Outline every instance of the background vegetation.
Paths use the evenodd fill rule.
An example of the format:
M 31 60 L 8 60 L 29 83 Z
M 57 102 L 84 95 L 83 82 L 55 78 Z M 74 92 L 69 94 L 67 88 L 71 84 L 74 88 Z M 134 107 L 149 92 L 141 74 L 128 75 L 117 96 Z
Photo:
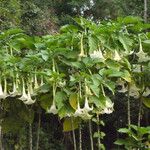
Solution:
M 73 19 L 75 17 L 83 17 L 93 21 L 93 24 L 99 22 L 108 27 L 98 32 L 105 32 L 106 39 L 111 33 L 113 40 L 118 42 L 118 35 L 119 29 L 117 30 L 119 23 L 124 25 L 121 17 L 130 16 L 138 16 L 145 19 L 134 18 L 130 17 L 132 23 L 137 25 L 134 29 L 129 27 L 129 37 L 131 40 L 126 43 L 129 47 L 132 40 L 136 43 L 132 45 L 137 53 L 139 47 L 137 46 L 139 43 L 138 36 L 140 35 L 142 42 L 149 40 L 149 25 L 144 26 L 144 21 L 149 23 L 150 13 L 150 2 L 146 3 L 147 12 L 144 8 L 144 0 L 80 0 L 41 0 L 0 0 L 0 19 L 1 43 L 1 48 L 15 46 L 22 51 L 14 53 L 18 56 L 24 58 L 28 52 L 32 55 L 28 50 L 31 49 L 34 51 L 32 44 L 36 44 L 38 50 L 44 49 L 43 45 L 37 45 L 42 43 L 40 38 L 44 39 L 44 43 L 48 43 L 49 37 L 42 37 L 43 35 L 54 34 L 54 40 L 56 40 L 55 34 L 62 33 L 59 40 L 63 43 L 61 45 L 64 49 L 65 45 L 63 40 L 64 36 L 67 40 L 65 42 L 69 43 L 70 34 L 73 34 L 69 31 L 72 30 L 76 33 L 76 28 L 60 28 L 60 27 L 67 24 L 71 24 L 77 26 L 79 33 L 85 28 L 93 32 L 97 32 L 85 21 L 82 25 L 82 23 Z M 2 125 L 3 128 L 0 139 L 5 150 L 21 150 L 33 149 L 37 150 L 37 146 L 41 150 L 60 150 L 66 149 L 70 150 L 73 149 L 74 144 L 72 132 L 62 132 L 63 128 L 63 124 L 59 118 L 55 115 L 45 113 L 44 104 L 38 103 L 32 107 L 28 107 L 17 100 L 13 99 L 13 103 L 13 105 L 9 98 L 6 101 L 0 100 L 1 104 L 0 115 L 2 119 L 7 118 Z M 141 102 L 135 102 L 134 98 L 130 99 L 130 121 L 127 115 L 128 99 L 124 94 L 116 92 L 114 97 L 107 91 L 113 101 L 115 101 L 114 109 L 115 111 L 109 115 L 104 114 L 99 118 L 104 122 L 92 122 L 93 132 L 97 132 L 97 123 L 103 132 L 100 137 L 107 150 L 116 149 L 125 149 L 113 143 L 119 138 L 125 139 L 129 135 L 131 135 L 130 129 L 139 130 L 135 127 L 128 128 L 117 131 L 120 128 L 127 127 L 130 123 L 137 125 L 148 127 L 150 124 L 150 109 L 143 104 L 141 108 Z M 81 126 L 83 142 L 83 150 L 90 149 L 90 137 L 88 137 L 89 133 L 89 123 L 83 121 Z M 27 43 L 19 42 L 24 46 L 19 48 L 8 37 L 12 35 L 17 37 L 22 31 L 15 30 L 11 34 L 11 29 L 15 29 L 20 28 L 26 33 L 26 37 L 23 36 Z M 140 138 L 147 136 L 147 129 L 143 129 L 142 135 L 137 135 L 141 137 L 135 141 L 140 144 Z M 97 139 L 100 135 L 95 135 L 94 142 L 95 150 L 97 147 Z M 75 132 L 77 143 L 80 143 L 79 139 L 78 128 Z M 76 43 L 79 39 L 80 33 L 73 46 L 75 48 L 80 51 L 76 45 Z M 149 55 L 149 43 L 144 48 Z M 18 121 L 18 114 L 25 119 Z M 3 33 L 7 33 L 6 39 L 3 41 Z M 84 36 L 87 41 L 84 46 L 90 41 L 87 40 L 88 34 Z M 111 31 L 117 29 L 114 36 Z M 43 59 L 47 59 L 45 55 L 41 54 Z M 118 141 L 118 145 L 122 145 L 123 142 Z M 129 56 L 129 60 L 132 60 L 133 55 Z M 120 32 L 126 33 L 123 28 Z M 131 139 L 127 139 L 132 141 L 133 136 L 129 136 Z M 129 150 L 131 145 L 125 147 Z M 142 34 L 145 33 L 147 37 L 145 38 Z M 149 74 L 149 70 L 146 73 L 147 77 Z M 119 46 L 124 43 L 119 42 Z M 60 43 L 50 43 L 52 44 L 61 44 Z M 119 133 L 126 133 L 127 135 L 121 134 Z M 104 132 L 106 135 L 103 139 Z M 27 48 L 27 52 L 23 51 Z M 4 56 L 2 52 L 0 56 Z M 25 62 L 23 63 L 27 64 L 30 62 Z M 148 64 L 149 69 L 149 65 L 148 63 L 143 65 L 143 66 Z M 23 110 L 20 114 L 20 109 Z M 65 66 L 58 66 L 63 68 Z M 110 29 L 107 34 L 108 28 Z M 113 22 L 112 20 L 118 20 Z M 34 39 L 30 38 L 34 36 Z M 113 49 L 113 45 L 110 45 Z M 138 81 L 136 81 L 138 86 Z M 1 60 L 1 64 L 3 64 Z

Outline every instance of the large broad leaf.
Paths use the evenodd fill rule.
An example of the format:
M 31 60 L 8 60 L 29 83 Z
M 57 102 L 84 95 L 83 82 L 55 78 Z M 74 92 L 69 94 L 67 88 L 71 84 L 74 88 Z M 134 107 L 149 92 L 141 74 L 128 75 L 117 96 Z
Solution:
M 108 68 L 114 69 L 118 71 L 120 70 L 121 66 L 119 63 L 113 60 L 109 59 L 108 58 L 105 62 Z
M 59 111 L 64 105 L 64 103 L 67 97 L 65 92 L 57 92 L 55 97 L 55 101 L 58 109 Z
M 101 109 L 105 108 L 105 105 L 107 97 L 106 97 L 102 95 L 98 96 L 100 97 L 92 96 L 90 96 L 89 100 L 90 102 L 95 104 L 97 108 L 101 108 Z
M 115 84 L 116 86 L 115 82 L 114 82 L 110 80 L 104 80 L 103 83 L 104 86 L 107 87 L 114 95 L 115 89 Z
M 122 128 L 118 130 L 118 132 L 123 133 L 130 133 L 130 130 L 126 128 Z
M 99 95 L 100 90 L 97 85 L 89 84 L 89 86 L 93 93 L 98 97 Z
M 123 139 L 118 139 L 118 140 L 113 143 L 117 145 L 122 145 L 126 144 L 127 141 Z
M 122 34 L 119 35 L 119 40 L 126 52 L 129 53 L 130 51 L 130 49 L 132 45 L 133 41 L 128 37 Z
M 69 102 L 72 108 L 76 110 L 77 108 L 78 94 L 74 93 L 72 93 L 69 98 Z
M 98 43 L 96 37 L 95 37 L 91 35 L 91 36 L 88 37 L 89 45 L 89 50 L 91 53 L 96 50 L 98 49 Z
M 63 124 L 63 130 L 64 132 L 68 132 L 76 129 L 77 127 L 78 129 L 79 119 L 77 118 L 65 118 Z
M 65 25 L 60 28 L 60 32 L 63 32 L 61 33 L 66 32 L 77 32 L 78 30 L 77 26 L 71 25 Z
M 148 98 L 142 97 L 142 101 L 145 106 L 149 108 L 150 108 L 150 98 Z
M 39 98 L 41 107 L 46 110 L 51 106 L 52 102 L 52 98 L 50 94 L 45 94 L 43 95 Z
M 73 115 L 75 111 L 70 105 L 71 104 L 66 103 L 65 102 L 61 108 L 60 108 L 58 113 L 60 118 L 61 119 L 67 116 L 69 116 Z
M 122 78 L 128 82 L 131 82 L 131 74 L 126 70 L 124 70 L 122 74 Z

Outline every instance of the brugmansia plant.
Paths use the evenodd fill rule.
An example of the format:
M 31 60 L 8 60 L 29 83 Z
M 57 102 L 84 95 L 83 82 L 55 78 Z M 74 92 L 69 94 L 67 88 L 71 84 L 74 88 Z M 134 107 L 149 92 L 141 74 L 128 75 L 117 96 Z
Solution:
M 96 122 L 97 126 L 97 132 L 93 136 L 98 138 L 97 145 L 98 149 L 105 149 L 101 142 L 104 135 L 100 130 L 101 115 L 113 113 L 115 102 L 111 100 L 115 98 L 115 93 L 119 92 L 124 93 L 128 100 L 128 124 L 131 125 L 130 112 L 130 98 L 139 99 L 140 106 L 139 111 L 138 125 L 140 126 L 143 104 L 150 108 L 150 101 L 149 97 L 150 93 L 150 82 L 149 78 L 150 62 L 150 53 L 149 49 L 150 45 L 150 36 L 149 32 L 143 32 L 150 28 L 150 24 L 143 24 L 139 18 L 133 17 L 127 17 L 125 18 L 118 18 L 118 21 L 102 22 L 97 24 L 91 21 L 81 18 L 74 19 L 75 25 L 66 25 L 61 28 L 59 33 L 54 35 L 48 35 L 41 37 L 31 37 L 27 35 L 20 29 L 12 29 L 5 31 L 0 34 L 0 92 L 1 109 L 3 110 L 4 114 L 1 118 L 1 125 L 4 133 L 10 131 L 11 129 L 6 123 L 13 121 L 14 116 L 18 113 L 20 114 L 17 125 L 12 123 L 12 128 L 15 126 L 16 130 L 23 126 L 25 122 L 28 122 L 31 127 L 34 117 L 33 107 L 42 107 L 46 113 L 51 113 L 58 116 L 63 122 L 63 132 L 73 131 L 74 149 L 77 149 L 76 137 L 74 130 L 79 128 L 79 149 L 82 150 L 82 130 L 81 125 L 84 121 L 89 123 L 89 130 L 91 142 L 91 150 L 94 150 L 93 140 L 92 121 Z M 15 105 L 12 107 L 21 107 L 17 110 L 11 110 L 11 105 Z M 6 113 L 10 113 L 12 117 L 6 117 Z M 30 144 L 30 150 L 32 147 L 32 138 Z M 118 87 L 122 87 L 118 91 Z

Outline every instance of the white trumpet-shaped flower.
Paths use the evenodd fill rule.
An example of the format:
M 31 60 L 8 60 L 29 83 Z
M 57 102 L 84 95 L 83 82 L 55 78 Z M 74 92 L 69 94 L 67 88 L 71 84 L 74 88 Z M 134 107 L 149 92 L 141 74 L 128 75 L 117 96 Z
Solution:
M 85 98 L 85 102 L 83 110 L 88 112 L 93 110 L 93 105 L 90 109 L 87 97 Z
M 28 86 L 29 86 L 29 89 L 31 96 L 35 96 L 36 94 L 36 92 L 34 92 L 33 87 L 33 85 L 31 81 L 30 82 Z
M 104 108 L 101 112 L 101 114 L 109 114 L 113 112 L 114 110 L 113 106 L 114 108 L 114 103 L 113 103 L 110 101 L 106 100 L 106 103 Z
M 24 104 L 29 105 L 33 104 L 33 102 L 34 104 L 36 100 L 32 100 L 30 92 L 30 87 L 28 85 L 28 91 L 27 98 L 24 102 L 23 100 Z
M 28 95 L 26 93 L 25 86 L 24 79 L 22 79 L 22 95 L 19 99 L 23 101 L 27 100 L 28 99 Z
M 94 59 L 100 59 L 105 60 L 104 56 L 103 55 L 101 50 L 99 49 L 100 50 L 95 50 L 94 52 L 90 54 L 90 57 Z
M 143 96 L 144 96 L 146 97 L 150 95 L 150 88 L 149 90 L 148 86 L 143 94 Z
M 17 80 L 15 81 L 17 82 L 13 81 L 13 90 L 14 91 L 10 92 L 9 93 L 11 97 L 16 97 L 14 96 L 20 95 L 20 93 Z
M 58 113 L 58 111 L 56 107 L 55 101 L 53 99 L 53 102 L 50 108 L 48 110 L 47 108 L 47 113 L 51 113 L 54 114 L 54 115 Z
M 79 57 L 86 57 L 86 54 L 85 56 L 84 51 L 81 51 L 79 55 Z
M 74 113 L 74 117 L 81 117 L 83 120 L 88 120 L 88 119 L 91 119 L 92 115 L 89 114 L 88 111 L 90 111 L 91 110 L 91 108 L 89 108 L 89 106 L 87 106 L 87 104 L 85 104 L 85 107 L 83 109 L 80 108 L 80 105 L 78 101 L 78 106 L 77 106 L 77 110 L 75 111 L 75 113 Z M 90 109 L 90 110 L 89 110 Z
M 86 91 L 86 94 L 89 95 L 93 95 L 89 87 L 87 86 L 85 87 Z
M 4 82 L 4 90 L 3 92 L 1 81 L 0 82 L 0 99 L 4 99 L 8 96 L 7 91 L 7 82 L 5 77 Z
M 118 52 L 115 50 L 114 60 L 116 61 L 120 61 L 121 59 L 121 58 Z
M 136 87 L 136 85 L 135 84 L 131 84 L 129 91 L 129 95 L 132 97 L 137 98 L 135 99 L 139 98 L 140 94 L 139 91 L 140 89 Z
M 150 58 L 147 54 L 147 53 L 144 52 L 142 48 L 141 39 L 140 41 L 139 52 L 135 54 L 137 55 L 139 59 L 138 58 L 138 62 L 146 62 L 150 60 Z
M 79 101 L 77 105 L 77 110 L 75 111 L 74 116 L 76 117 L 80 116 L 79 117 L 83 114 L 83 109 L 80 108 L 80 106 Z
M 41 79 L 40 86 L 43 86 L 44 85 L 43 76 L 41 76 Z
M 118 92 L 123 93 L 127 92 L 128 88 L 127 90 L 127 87 L 125 87 L 125 82 L 121 80 L 118 80 L 117 84 L 122 87 L 120 88 L 122 89 L 118 90 Z
M 4 80 L 4 90 L 3 92 L 1 81 L 0 84 L 0 99 L 4 99 L 8 96 L 7 89 L 7 81 L 5 77 Z
M 38 89 L 39 87 L 37 79 L 37 75 L 35 73 L 34 80 L 34 89 Z

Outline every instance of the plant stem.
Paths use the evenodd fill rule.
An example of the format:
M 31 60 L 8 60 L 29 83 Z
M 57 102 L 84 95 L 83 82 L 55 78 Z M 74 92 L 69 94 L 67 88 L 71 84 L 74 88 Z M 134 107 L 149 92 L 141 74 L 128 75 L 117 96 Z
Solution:
M 141 122 L 141 118 L 142 108 L 142 96 L 145 90 L 145 87 L 142 93 L 140 93 L 140 99 L 139 97 L 140 103 L 139 101 L 139 106 L 138 119 L 138 126 L 140 127 Z M 140 69 L 142 73 L 143 70 L 143 66 L 141 64 Z M 142 76 L 141 78 L 141 85 L 142 83 Z
M 29 150 L 32 150 L 32 125 L 33 124 L 29 123 Z
M 147 20 L 147 0 L 144 0 L 144 21 L 146 24 Z
M 130 129 L 131 121 L 131 117 L 130 104 L 130 94 L 129 96 L 130 88 L 130 84 L 128 82 L 128 87 L 127 100 L 127 107 L 128 121 L 128 126 Z
M 90 136 L 91 146 L 91 150 L 94 150 L 93 144 L 93 140 L 92 129 L 92 124 L 90 119 L 89 122 L 89 130 Z
M 41 114 L 39 112 L 39 117 L 37 131 L 37 137 L 36 146 L 36 150 L 40 149 L 39 148 L 39 141 L 40 135 L 39 137 L 40 132 L 41 122 Z
M 138 119 L 138 127 L 140 127 L 141 122 L 141 118 L 142 106 L 142 100 L 140 98 L 139 106 Z
M 74 150 L 77 150 L 76 141 L 75 133 L 74 128 L 74 123 L 73 118 L 71 118 L 71 122 L 72 130 L 73 140 Z
M 0 150 L 4 150 L 2 142 L 2 127 L 0 125 Z
M 98 121 L 97 126 L 98 138 L 98 150 L 100 150 L 101 145 L 100 134 L 100 125 L 99 127 L 100 123 L 99 115 L 97 113 L 97 123 Z
M 79 150 L 82 150 L 82 135 L 81 122 L 79 125 Z

